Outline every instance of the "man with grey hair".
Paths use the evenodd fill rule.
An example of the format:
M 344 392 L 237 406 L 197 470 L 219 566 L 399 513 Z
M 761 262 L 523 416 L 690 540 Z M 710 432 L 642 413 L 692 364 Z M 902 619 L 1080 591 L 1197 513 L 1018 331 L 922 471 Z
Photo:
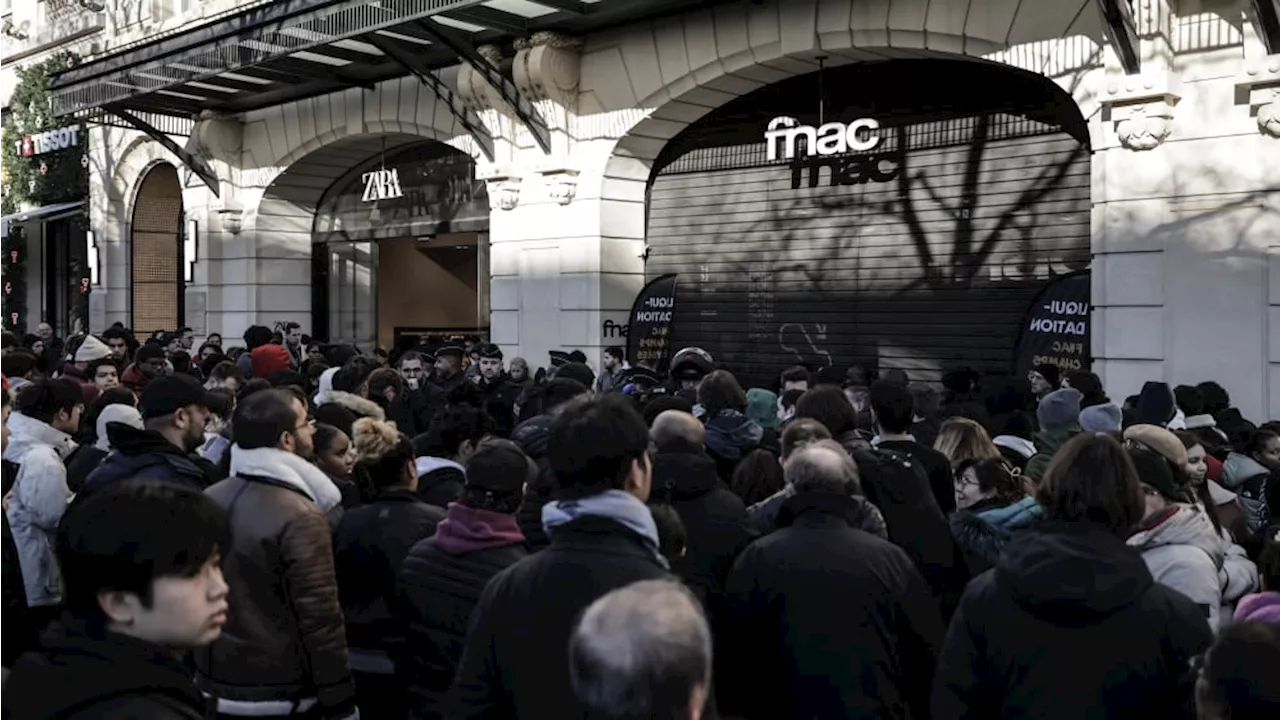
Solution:
M 589 606 L 576 626 L 569 643 L 569 672 L 574 693 L 592 718 L 603 720 L 630 720 L 634 718 L 662 718 L 700 720 L 709 694 L 712 671 L 712 647 L 709 627 L 697 600 L 683 585 L 663 579 L 635 583 L 608 593 Z
M 739 557 L 727 581 L 728 610 L 720 655 L 725 659 L 717 685 L 721 713 L 755 719 L 834 717 L 927 717 L 931 681 L 944 630 L 939 608 L 923 578 L 903 549 L 851 526 L 850 517 L 859 484 L 859 472 L 850 457 L 834 441 L 820 440 L 794 450 L 784 465 L 784 475 L 794 494 L 785 500 L 777 518 L 778 530 L 750 545 Z M 786 639 L 760 647 L 761 638 Z

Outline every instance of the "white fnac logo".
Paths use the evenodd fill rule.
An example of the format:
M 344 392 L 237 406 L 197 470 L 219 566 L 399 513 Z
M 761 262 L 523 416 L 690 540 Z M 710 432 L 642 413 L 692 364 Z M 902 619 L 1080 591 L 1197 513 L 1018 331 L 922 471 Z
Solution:
M 804 139 L 804 152 L 806 156 L 823 155 L 835 155 L 851 152 L 863 152 L 871 150 L 879 145 L 881 138 L 878 133 L 880 126 L 876 119 L 862 118 L 847 124 L 837 122 L 825 123 L 818 127 L 802 125 L 794 118 L 781 116 L 769 121 L 765 135 L 767 150 L 767 160 L 779 159 L 779 145 L 783 148 L 781 158 L 792 159 L 799 153 L 800 139 Z

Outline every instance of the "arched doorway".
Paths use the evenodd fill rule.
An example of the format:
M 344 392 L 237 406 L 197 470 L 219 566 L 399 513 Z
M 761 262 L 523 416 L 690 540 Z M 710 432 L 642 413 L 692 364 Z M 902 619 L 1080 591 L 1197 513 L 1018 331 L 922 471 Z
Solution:
M 160 162 L 147 171 L 136 193 L 131 222 L 130 264 L 131 282 L 130 308 L 132 329 L 141 337 L 158 330 L 174 331 L 181 325 L 182 279 L 182 248 L 183 216 L 182 189 L 176 167 Z
M 905 369 L 915 381 L 936 381 L 951 367 L 1007 369 L 1027 305 L 1051 277 L 1087 267 L 1090 261 L 1090 151 L 1086 123 L 1069 95 L 1044 77 L 983 61 L 938 58 L 857 63 L 785 80 L 726 103 L 673 137 L 655 161 L 648 185 L 646 276 L 680 275 L 673 347 L 700 344 L 747 383 L 769 385 L 785 365 L 840 369 L 852 366 Z

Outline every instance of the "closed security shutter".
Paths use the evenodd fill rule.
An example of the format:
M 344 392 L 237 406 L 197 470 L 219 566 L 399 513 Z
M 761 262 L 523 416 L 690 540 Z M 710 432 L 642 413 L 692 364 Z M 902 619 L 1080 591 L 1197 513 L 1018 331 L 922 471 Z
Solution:
M 181 291 L 179 269 L 181 246 L 180 230 L 182 215 L 181 186 L 174 166 L 162 164 L 151 169 L 143 180 L 136 197 L 133 215 L 131 245 L 132 307 L 132 330 L 141 337 L 157 330 L 177 330 L 179 323 L 179 296 Z
M 768 160 L 761 126 L 760 142 L 694 149 L 664 165 L 650 183 L 647 276 L 679 273 L 673 347 L 701 345 L 746 385 L 771 385 L 784 367 L 801 363 L 815 370 L 828 367 L 840 378 L 849 366 L 905 369 L 913 381 L 937 382 L 945 370 L 960 367 L 1008 369 L 1025 307 L 1051 275 L 1087 266 L 1090 258 L 1089 149 L 1057 126 L 1006 112 L 988 112 L 922 121 L 881 121 L 880 144 L 868 152 L 808 158 L 802 148 L 795 159 Z

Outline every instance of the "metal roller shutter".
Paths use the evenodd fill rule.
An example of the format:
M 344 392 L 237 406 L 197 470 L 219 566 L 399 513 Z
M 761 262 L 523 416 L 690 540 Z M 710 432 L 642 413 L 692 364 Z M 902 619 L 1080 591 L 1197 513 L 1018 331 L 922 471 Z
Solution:
M 814 369 L 832 367 L 840 376 L 849 365 L 905 369 L 914 381 L 938 381 L 943 371 L 958 366 L 1007 369 L 1025 308 L 1051 275 L 1087 266 L 1090 258 L 1090 169 L 1088 148 L 1056 125 L 1009 112 L 981 112 L 921 121 L 881 121 L 880 176 L 862 184 L 833 184 L 833 170 L 796 169 L 791 160 L 767 161 L 764 141 L 688 150 L 660 168 L 650 184 L 647 275 L 680 274 L 673 346 L 701 345 L 748 385 L 771 385 L 781 369 L 800 362 Z M 823 163 L 844 163 L 856 175 L 858 153 L 824 158 Z

